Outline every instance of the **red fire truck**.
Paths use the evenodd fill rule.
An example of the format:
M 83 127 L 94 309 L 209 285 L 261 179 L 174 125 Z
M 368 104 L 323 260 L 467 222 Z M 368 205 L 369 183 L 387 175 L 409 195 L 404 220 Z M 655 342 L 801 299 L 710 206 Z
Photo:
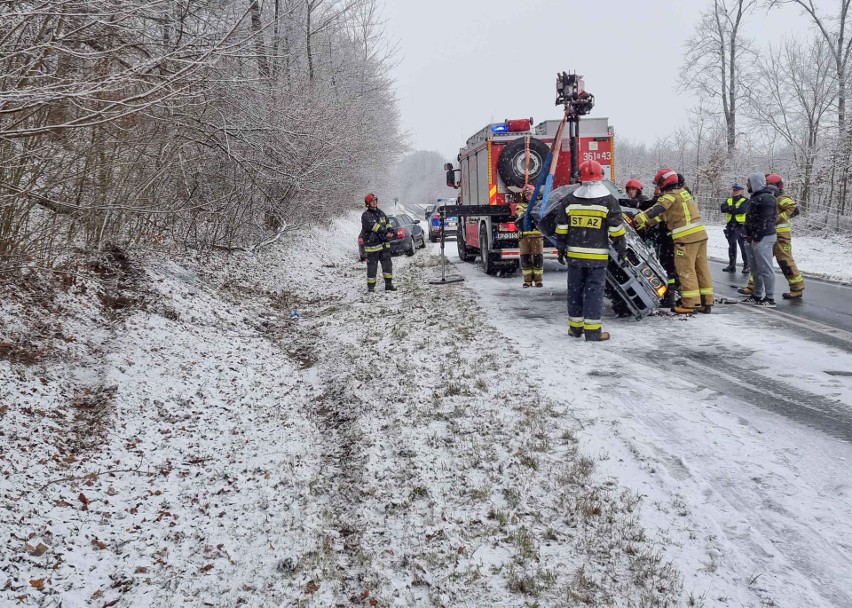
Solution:
M 450 185 L 460 189 L 457 205 L 494 205 L 505 206 L 505 216 L 494 215 L 460 214 L 457 241 L 459 256 L 463 261 L 472 261 L 480 254 L 483 270 L 489 274 L 495 274 L 500 271 L 513 272 L 518 266 L 519 254 L 518 235 L 514 220 L 515 206 L 525 182 L 535 184 L 542 171 L 547 172 L 545 161 L 560 124 L 559 120 L 544 121 L 533 127 L 531 118 L 487 125 L 468 139 L 458 156 L 459 169 L 447 166 Z M 585 118 L 579 125 L 578 161 L 597 160 L 603 166 L 606 179 L 613 181 L 615 177 L 613 131 L 606 118 Z M 570 183 L 571 173 L 569 137 L 565 133 L 559 152 L 560 156 L 553 182 L 553 188 Z M 557 258 L 557 250 L 546 246 L 545 258 Z

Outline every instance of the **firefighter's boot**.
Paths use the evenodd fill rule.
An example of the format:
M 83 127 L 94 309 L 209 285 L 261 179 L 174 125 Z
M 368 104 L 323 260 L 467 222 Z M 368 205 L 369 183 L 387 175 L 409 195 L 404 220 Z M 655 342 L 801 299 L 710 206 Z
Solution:
M 782 294 L 783 299 L 788 300 L 792 300 L 801 299 L 803 294 L 803 290 L 791 290 L 790 292 Z
M 698 308 L 698 312 L 705 314 L 711 314 L 712 310 L 712 305 L 706 304 Z
M 530 288 L 532 285 L 532 283 L 528 281 L 524 281 L 523 286 L 523 288 Z
M 741 288 L 737 289 L 737 292 L 744 295 L 751 296 L 753 293 L 753 289 L 750 287 L 744 287 L 746 288 Z
M 571 337 L 578 338 L 582 338 L 584 334 L 584 332 L 582 328 L 570 327 L 569 330 L 569 334 Z
M 600 330 L 588 331 L 588 329 L 585 333 L 585 341 L 606 341 L 610 339 L 610 333 L 605 331 Z
M 385 291 L 397 291 L 397 289 L 393 284 L 391 279 L 386 279 L 385 282 Z
M 535 283 L 535 287 L 537 288 L 541 288 L 543 287 L 543 283 L 542 281 L 538 281 Z
M 692 314 L 696 312 L 700 307 L 691 306 L 685 305 L 682 301 L 678 301 L 671 309 L 671 312 L 678 314 Z
M 367 291 L 368 293 L 372 293 L 375 292 L 375 283 L 368 283 L 367 286 Z

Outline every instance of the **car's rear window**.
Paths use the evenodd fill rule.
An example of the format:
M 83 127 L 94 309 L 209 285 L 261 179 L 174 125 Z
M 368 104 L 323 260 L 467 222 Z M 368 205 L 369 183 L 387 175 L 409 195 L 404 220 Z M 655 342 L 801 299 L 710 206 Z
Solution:
M 389 224 L 390 226 L 395 227 L 399 227 L 399 222 L 396 217 L 392 216 L 388 218 Z

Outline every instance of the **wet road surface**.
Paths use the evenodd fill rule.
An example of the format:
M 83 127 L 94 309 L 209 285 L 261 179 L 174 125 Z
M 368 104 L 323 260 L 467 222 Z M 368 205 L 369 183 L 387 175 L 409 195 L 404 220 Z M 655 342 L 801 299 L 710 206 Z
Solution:
M 788 284 L 781 273 L 776 273 L 776 289 L 775 298 L 779 308 L 766 311 L 772 313 L 776 312 L 794 316 L 804 321 L 813 321 L 852 334 L 852 286 L 839 284 L 817 279 L 805 277 L 806 286 L 802 300 L 784 301 L 781 294 L 788 291 Z M 741 274 L 739 267 L 735 273 L 722 273 L 723 263 L 711 261 L 710 264 L 714 279 L 714 288 L 717 297 L 736 299 L 746 297 L 736 292 L 738 287 L 746 287 L 749 276 Z

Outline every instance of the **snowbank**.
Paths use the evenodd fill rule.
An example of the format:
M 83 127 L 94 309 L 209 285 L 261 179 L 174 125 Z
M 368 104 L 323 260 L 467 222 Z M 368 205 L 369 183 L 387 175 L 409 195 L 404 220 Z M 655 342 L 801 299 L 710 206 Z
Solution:
M 852 241 L 849 237 L 839 236 L 831 238 L 811 236 L 797 236 L 794 231 L 793 244 L 793 254 L 800 271 L 812 276 L 848 283 L 852 283 Z M 710 257 L 728 263 L 728 243 L 724 236 L 724 226 L 712 225 L 707 227 L 710 238 L 708 245 L 708 253 Z M 738 268 L 742 262 L 738 253 Z

